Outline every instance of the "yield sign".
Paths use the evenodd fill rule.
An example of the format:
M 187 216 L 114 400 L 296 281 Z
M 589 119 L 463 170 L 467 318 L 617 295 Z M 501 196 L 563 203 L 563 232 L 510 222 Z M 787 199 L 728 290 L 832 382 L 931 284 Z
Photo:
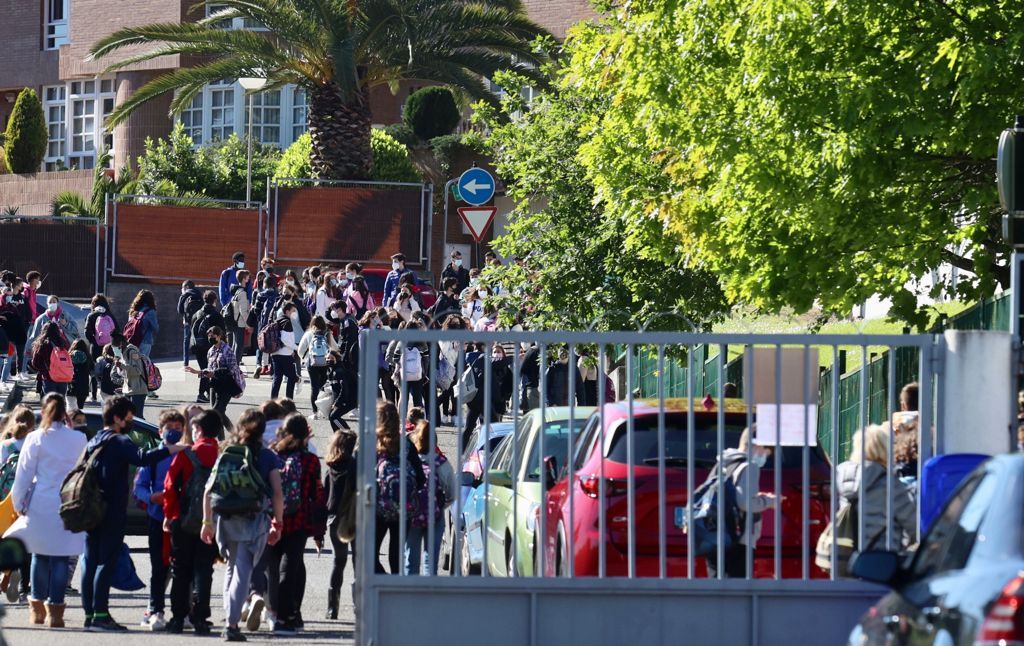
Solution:
M 491 206 L 485 207 L 459 207 L 458 211 L 462 219 L 470 230 L 476 242 L 481 242 L 485 234 L 490 226 L 497 211 L 497 207 Z

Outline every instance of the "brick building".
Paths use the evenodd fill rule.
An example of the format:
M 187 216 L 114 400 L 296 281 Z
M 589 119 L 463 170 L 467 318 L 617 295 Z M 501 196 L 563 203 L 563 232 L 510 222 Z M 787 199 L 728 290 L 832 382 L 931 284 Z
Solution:
M 88 48 L 101 37 L 123 27 L 158 22 L 175 22 L 195 19 L 194 0 L 24 0 L 7 3 L 0 29 L 0 40 L 5 46 L 5 59 L 0 68 L 0 125 L 6 125 L 18 92 L 25 87 L 35 88 L 43 102 L 50 137 L 42 170 L 51 171 L 66 167 L 93 168 L 99 151 L 108 146 L 113 153 L 115 167 L 142 154 L 145 137 L 164 137 L 173 126 L 168 114 L 170 95 L 156 99 L 137 110 L 126 123 L 109 132 L 104 127 L 104 117 L 119 103 L 154 77 L 190 63 L 181 56 L 170 56 L 131 66 L 108 75 L 101 74 L 108 65 L 137 53 L 127 49 L 98 61 L 87 60 Z M 198 145 L 244 131 L 247 126 L 246 100 L 237 82 L 230 81 L 208 86 L 178 118 Z M 253 136 L 262 142 L 286 147 L 306 129 L 306 92 L 292 86 L 254 96 Z M 529 15 L 561 38 L 569 25 L 580 19 L 594 15 L 587 0 L 525 0 Z M 424 84 L 403 83 L 394 96 L 387 87 L 375 87 L 370 97 L 375 124 L 389 124 L 398 121 L 406 97 Z M 259 28 L 236 19 L 228 28 Z M 218 10 L 216 3 L 207 3 L 207 13 Z

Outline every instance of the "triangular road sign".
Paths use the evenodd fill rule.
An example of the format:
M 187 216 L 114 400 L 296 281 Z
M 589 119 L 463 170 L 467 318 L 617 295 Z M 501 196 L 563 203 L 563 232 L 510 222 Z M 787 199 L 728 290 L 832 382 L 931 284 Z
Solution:
M 476 242 L 480 243 L 491 224 L 498 208 L 491 206 L 483 206 L 481 207 L 459 207 L 458 212 L 464 222 L 470 230 Z

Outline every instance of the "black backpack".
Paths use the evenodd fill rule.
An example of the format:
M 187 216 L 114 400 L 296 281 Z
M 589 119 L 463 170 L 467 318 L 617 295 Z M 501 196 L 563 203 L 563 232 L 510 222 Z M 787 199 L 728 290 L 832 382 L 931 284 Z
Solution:
M 721 533 L 722 548 L 727 549 L 738 541 L 742 535 L 745 517 L 738 504 L 738 494 L 734 479 L 735 472 L 747 462 L 742 461 L 726 466 L 724 470 L 717 464 L 703 484 L 696 489 L 693 494 L 694 503 L 692 507 L 695 556 L 706 556 L 716 554 L 719 542 L 718 521 L 718 507 L 722 505 L 724 526 Z M 681 526 L 684 533 L 688 531 L 688 523 L 684 513 Z M 719 478 L 723 478 L 722 491 L 723 499 L 719 499 Z
M 190 534 L 198 536 L 202 527 L 203 515 L 203 499 L 207 482 L 213 469 L 203 466 L 192 449 L 186 449 L 185 453 L 192 464 L 193 471 L 181 492 L 180 499 L 181 510 L 180 521 L 181 530 Z
M 99 481 L 97 462 L 99 456 L 115 435 L 111 434 L 90 452 L 87 446 L 77 464 L 65 478 L 60 489 L 61 501 L 59 513 L 66 530 L 74 533 L 93 531 L 102 521 L 107 511 L 107 502 Z
M 190 321 L 194 318 L 195 314 L 203 308 L 204 302 L 200 295 L 194 293 L 187 296 L 184 306 L 185 315 Z

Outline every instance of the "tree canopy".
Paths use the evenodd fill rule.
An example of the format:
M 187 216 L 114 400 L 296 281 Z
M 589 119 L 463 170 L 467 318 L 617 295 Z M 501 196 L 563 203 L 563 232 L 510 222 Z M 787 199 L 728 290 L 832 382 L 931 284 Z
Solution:
M 570 37 L 570 62 L 561 75 L 562 90 L 586 102 L 604 101 L 604 109 L 588 111 L 577 119 L 579 185 L 589 184 L 609 226 L 623 232 L 626 253 L 678 266 L 713 269 L 731 299 L 773 310 L 789 305 L 802 312 L 819 305 L 825 313 L 844 313 L 875 293 L 894 300 L 894 315 L 921 326 L 926 315 L 917 308 L 915 280 L 946 262 L 970 272 L 954 287 L 948 280 L 938 286 L 965 299 L 989 296 L 1007 276 L 994 177 L 996 139 L 1020 109 L 1024 4 L 1007 0 L 980 3 L 969 0 L 706 0 L 702 2 L 635 0 L 615 8 L 601 23 L 578 26 Z

